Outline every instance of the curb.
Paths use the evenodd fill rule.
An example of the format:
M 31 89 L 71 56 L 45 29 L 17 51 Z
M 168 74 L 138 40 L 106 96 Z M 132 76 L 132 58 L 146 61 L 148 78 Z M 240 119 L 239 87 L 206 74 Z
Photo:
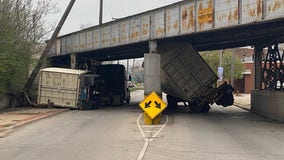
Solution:
M 247 108 L 239 104 L 232 104 L 235 106 L 239 108 L 250 112 L 250 109 Z
M 35 116 L 29 117 L 18 122 L 15 125 L 7 127 L 0 129 L 0 133 L 4 132 L 20 127 L 33 122 L 38 120 L 50 117 L 55 115 L 61 113 L 68 111 L 67 109 L 63 109 L 61 110 L 51 111 L 46 113 L 40 114 Z M 4 137 L 0 135 L 0 139 L 2 137 Z

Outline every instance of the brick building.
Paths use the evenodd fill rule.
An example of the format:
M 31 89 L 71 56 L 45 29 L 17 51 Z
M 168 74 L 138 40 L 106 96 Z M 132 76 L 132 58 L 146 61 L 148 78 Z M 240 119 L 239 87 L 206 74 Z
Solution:
M 236 92 L 249 94 L 254 87 L 254 64 L 253 57 L 254 49 L 250 48 L 239 48 L 235 51 L 237 52 L 236 55 L 244 62 L 245 66 L 245 70 L 243 73 L 243 78 L 234 81 L 234 87 Z

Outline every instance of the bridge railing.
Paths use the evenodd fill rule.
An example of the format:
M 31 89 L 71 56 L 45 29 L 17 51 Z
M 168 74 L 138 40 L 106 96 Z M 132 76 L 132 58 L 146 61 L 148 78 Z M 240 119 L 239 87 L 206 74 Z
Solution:
M 218 29 L 264 21 L 281 18 L 284 17 L 284 0 L 186 0 L 177 3 L 153 10 L 106 23 L 100 26 L 91 27 L 83 30 L 59 37 L 58 38 L 52 48 L 49 56 L 54 56 L 91 51 L 106 48 L 152 40 L 178 36 Z

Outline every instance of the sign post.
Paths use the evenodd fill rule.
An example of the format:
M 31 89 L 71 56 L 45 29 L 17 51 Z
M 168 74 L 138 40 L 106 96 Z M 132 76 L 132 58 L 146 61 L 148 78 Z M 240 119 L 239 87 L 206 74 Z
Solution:
M 219 80 L 217 81 L 223 81 L 223 69 L 224 71 L 223 67 L 218 67 L 218 74 Z

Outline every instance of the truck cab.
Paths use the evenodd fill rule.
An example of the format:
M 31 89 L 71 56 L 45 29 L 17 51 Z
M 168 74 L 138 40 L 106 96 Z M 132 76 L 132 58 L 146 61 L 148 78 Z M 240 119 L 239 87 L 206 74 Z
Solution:
M 112 105 L 122 105 L 126 100 L 126 104 L 130 102 L 130 92 L 127 83 L 127 78 L 126 71 L 124 66 L 120 64 L 104 64 L 106 65 L 102 65 L 96 66 L 96 69 L 95 74 L 101 76 L 104 86 L 103 88 L 106 95 L 107 96 L 111 99 L 108 103 Z

